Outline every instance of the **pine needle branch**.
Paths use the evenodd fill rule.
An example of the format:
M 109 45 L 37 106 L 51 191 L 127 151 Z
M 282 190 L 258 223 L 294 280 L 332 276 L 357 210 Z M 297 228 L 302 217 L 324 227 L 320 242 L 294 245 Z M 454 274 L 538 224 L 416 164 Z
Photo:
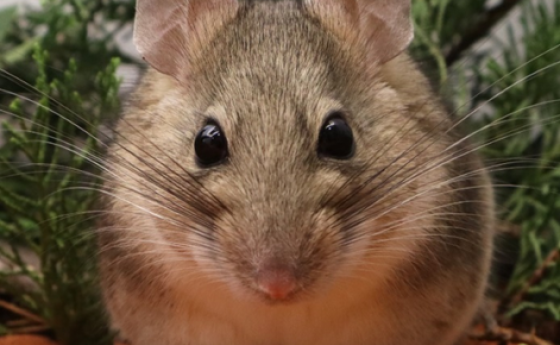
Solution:
M 541 281 L 547 269 L 553 262 L 557 261 L 560 257 L 560 249 L 557 248 L 551 252 L 537 269 L 533 273 L 529 279 L 524 285 L 506 304 L 511 307 L 516 305 L 520 303 L 524 298 L 528 292 L 531 287 L 535 285 Z
M 490 9 L 484 13 L 482 15 L 478 22 L 473 25 L 471 30 L 462 35 L 461 39 L 458 43 L 451 47 L 446 55 L 446 60 L 447 66 L 451 66 L 455 63 L 462 57 L 463 53 L 469 49 L 481 39 L 487 36 L 491 29 L 507 15 L 515 6 L 519 4 L 522 0 L 503 0 L 502 3 Z
M 473 334 L 469 337 L 474 340 L 488 342 L 506 342 L 515 344 L 536 345 L 555 345 L 548 341 L 538 337 L 536 335 L 528 333 L 524 333 L 516 330 L 502 327 L 497 327 L 489 330 L 481 334 Z

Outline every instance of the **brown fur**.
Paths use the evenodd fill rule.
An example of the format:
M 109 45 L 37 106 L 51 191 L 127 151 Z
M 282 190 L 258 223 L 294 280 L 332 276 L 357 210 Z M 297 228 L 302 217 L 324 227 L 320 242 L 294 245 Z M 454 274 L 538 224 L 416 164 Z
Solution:
M 190 63 L 188 73 L 175 78 L 149 70 L 116 129 L 118 135 L 108 157 L 106 216 L 99 230 L 100 258 L 106 302 L 116 327 L 136 345 L 301 344 L 344 345 L 451 344 L 461 336 L 471 320 L 482 297 L 489 265 L 494 206 L 488 177 L 480 161 L 448 117 L 426 80 L 405 53 L 384 64 L 379 64 L 341 35 L 325 28 L 324 21 L 294 2 L 247 2 Z M 318 134 L 327 113 L 343 108 L 356 137 L 356 156 L 347 162 L 322 159 L 315 154 Z M 260 263 L 271 258 L 295 268 L 299 291 L 289 303 L 272 306 L 256 292 L 254 272 Z M 206 170 L 196 165 L 193 140 L 208 117 L 217 120 L 228 139 L 230 157 L 225 164 Z

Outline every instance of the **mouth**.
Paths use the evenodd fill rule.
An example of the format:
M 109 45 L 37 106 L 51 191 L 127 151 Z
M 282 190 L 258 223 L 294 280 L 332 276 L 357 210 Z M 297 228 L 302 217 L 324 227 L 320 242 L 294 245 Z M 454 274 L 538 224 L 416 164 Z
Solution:
M 287 294 L 277 295 L 271 295 L 267 293 L 257 289 L 257 295 L 260 300 L 264 303 L 271 306 L 293 305 L 301 301 L 303 296 L 300 290 L 293 291 Z

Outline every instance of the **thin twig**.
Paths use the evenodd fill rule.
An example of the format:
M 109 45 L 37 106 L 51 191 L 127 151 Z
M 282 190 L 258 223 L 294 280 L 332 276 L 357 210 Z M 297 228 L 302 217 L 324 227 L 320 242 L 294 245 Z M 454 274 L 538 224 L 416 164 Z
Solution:
M 28 334 L 39 333 L 47 331 L 51 328 L 50 327 L 46 325 L 38 325 L 34 326 L 30 326 L 13 329 L 9 329 L 12 334 Z
M 6 324 L 9 328 L 13 328 L 27 326 L 34 323 L 33 321 L 26 318 L 24 319 L 22 319 L 7 321 Z
M 500 326 L 497 321 L 490 307 L 489 301 L 485 300 L 479 315 L 481 323 L 480 325 L 483 329 L 476 328 L 470 335 L 471 339 L 476 341 L 520 344 L 529 345 L 554 345 L 554 344 L 538 337 L 533 333 L 526 333 L 510 328 Z
M 508 305 L 512 306 L 517 304 L 521 302 L 524 298 L 528 292 L 531 287 L 535 285 L 541 281 L 543 277 L 545 272 L 549 265 L 560 258 L 560 249 L 557 248 L 551 252 L 538 268 L 534 271 L 531 277 L 524 285 L 519 291 L 519 292 L 512 297 L 509 301 Z
M 494 315 L 494 313 L 491 307 L 490 306 L 490 301 L 486 298 L 483 303 L 479 312 L 479 316 L 481 320 L 485 330 L 494 329 L 498 329 L 499 325 Z
M 540 338 L 533 334 L 524 333 L 516 330 L 502 327 L 495 327 L 494 329 L 488 330 L 481 334 L 471 334 L 471 339 L 479 341 L 508 342 L 516 344 L 537 345 L 554 345 L 554 344 L 545 340 Z
M 497 224 L 497 233 L 510 236 L 514 238 L 519 238 L 521 233 L 521 226 L 509 222 L 503 221 L 502 221 Z
M 47 323 L 44 319 L 25 310 L 5 301 L 0 300 L 0 308 L 3 308 L 30 320 L 43 325 L 46 325 Z
M 450 49 L 446 56 L 447 66 L 451 66 L 460 59 L 463 53 L 470 48 L 477 42 L 488 34 L 488 32 L 516 6 L 522 1 L 520 0 L 502 0 L 501 4 L 500 4 L 485 12 L 479 21 L 471 26 L 472 30 L 464 34 L 459 42 Z

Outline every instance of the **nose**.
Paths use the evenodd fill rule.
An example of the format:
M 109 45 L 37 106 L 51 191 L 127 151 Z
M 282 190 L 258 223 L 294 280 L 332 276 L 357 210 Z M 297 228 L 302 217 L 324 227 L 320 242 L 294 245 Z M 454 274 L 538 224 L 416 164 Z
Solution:
M 264 265 L 262 269 L 259 270 L 257 277 L 257 285 L 259 290 L 265 294 L 269 298 L 276 301 L 286 300 L 297 288 L 297 281 L 293 270 L 283 266 L 275 265 Z

